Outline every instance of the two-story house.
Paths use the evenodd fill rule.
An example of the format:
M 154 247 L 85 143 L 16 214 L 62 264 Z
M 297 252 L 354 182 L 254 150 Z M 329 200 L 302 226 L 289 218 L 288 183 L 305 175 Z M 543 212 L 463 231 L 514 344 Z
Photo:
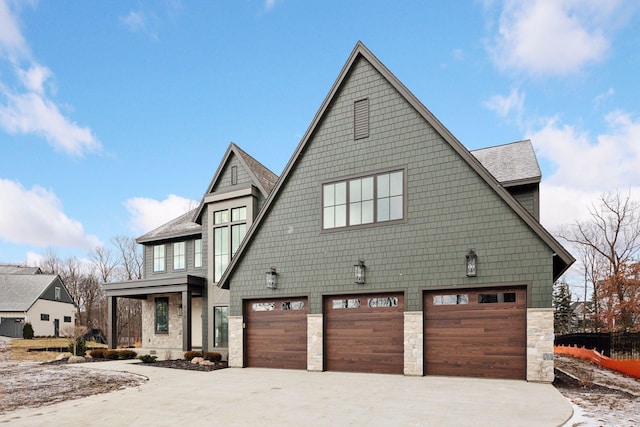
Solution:
M 163 357 L 170 353 L 174 356 L 195 348 L 219 351 L 226 357 L 228 342 L 227 320 L 228 316 L 229 292 L 216 285 L 275 184 L 277 176 L 231 142 L 198 207 L 136 239 L 143 247 L 143 280 L 107 283 L 104 287 L 108 300 L 109 329 L 108 336 L 111 347 L 117 346 L 117 298 L 134 298 L 142 300 L 142 351 Z
M 539 186 L 541 174 L 530 140 L 469 152 L 436 118 L 363 44 L 358 42 L 279 179 L 232 143 L 197 209 L 137 239 L 145 248 L 145 278 L 141 281 L 105 285 L 109 303 L 111 345 L 117 342 L 114 324 L 117 297 L 143 298 L 143 347 L 147 349 L 222 349 L 232 367 L 269 367 L 318 371 L 378 372 L 411 375 L 450 375 L 551 381 L 553 377 L 553 328 L 552 283 L 576 260 L 539 223 Z
M 552 284 L 575 260 L 539 222 L 539 192 L 540 172 L 531 143 L 527 141 L 469 152 L 437 119 L 363 44 L 358 43 L 311 123 L 265 205 L 217 286 L 230 290 L 229 335 L 229 365 L 237 367 L 267 367 L 337 371 L 508 378 L 547 381 L 553 380 L 553 329 Z

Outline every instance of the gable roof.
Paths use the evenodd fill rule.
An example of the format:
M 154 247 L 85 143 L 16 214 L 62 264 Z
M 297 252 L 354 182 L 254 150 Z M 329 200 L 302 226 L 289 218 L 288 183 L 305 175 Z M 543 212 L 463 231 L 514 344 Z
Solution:
M 57 279 L 60 283 L 64 289 L 64 287 L 58 275 L 38 274 L 0 274 L 0 311 L 9 311 L 26 312 L 43 294 Z
M 541 173 L 537 159 L 532 145 L 530 140 L 525 140 L 507 144 L 475 150 L 470 152 L 495 178 L 499 182 L 506 187 L 517 185 L 539 183 L 541 179 Z
M 188 212 L 151 231 L 136 239 L 136 243 L 147 243 L 151 241 L 157 241 L 200 234 L 202 231 L 202 226 L 192 221 L 196 209 L 193 209 Z
M 252 157 L 239 147 L 235 143 L 231 142 L 218 168 L 204 194 L 199 206 L 196 210 L 193 217 L 193 222 L 199 222 L 205 206 L 204 197 L 208 194 L 212 192 L 214 188 L 232 155 L 235 155 L 243 165 L 249 174 L 252 180 L 265 198 L 272 192 L 278 180 L 278 176 L 272 172 L 258 161 Z
M 37 267 L 29 267 L 14 265 L 0 265 L 0 274 L 42 274 L 41 268 Z
M 315 131 L 323 119 L 334 98 L 340 90 L 355 63 L 362 57 L 369 62 L 398 92 L 470 166 L 504 201 L 548 246 L 554 252 L 553 263 L 553 279 L 556 279 L 564 273 L 575 260 L 571 254 L 516 200 L 507 191 L 487 169 L 457 139 L 391 72 L 384 64 L 377 59 L 362 42 L 358 41 L 344 66 L 306 131 L 270 195 L 231 261 L 218 283 L 219 287 L 228 287 L 227 281 L 235 266 L 243 256 L 246 247 L 250 245 L 253 236 L 260 227 L 263 219 L 270 211 L 271 207 L 287 181 L 299 158 L 305 150 Z

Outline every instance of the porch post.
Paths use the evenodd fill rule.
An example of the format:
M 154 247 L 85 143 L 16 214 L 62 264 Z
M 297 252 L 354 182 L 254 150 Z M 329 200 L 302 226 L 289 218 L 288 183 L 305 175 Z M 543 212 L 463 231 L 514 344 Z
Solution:
M 183 317 L 182 321 L 183 333 L 183 351 L 187 351 L 191 350 L 192 346 L 192 293 L 190 290 L 182 291 L 182 297 Z
M 111 350 L 117 348 L 118 339 L 117 336 L 117 297 L 108 296 L 108 330 L 107 334 L 108 346 Z

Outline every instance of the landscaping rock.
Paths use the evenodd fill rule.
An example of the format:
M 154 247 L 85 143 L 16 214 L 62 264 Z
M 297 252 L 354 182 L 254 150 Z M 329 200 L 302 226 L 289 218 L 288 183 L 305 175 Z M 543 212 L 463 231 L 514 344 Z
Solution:
M 201 364 L 199 363 L 205 360 L 201 357 L 194 357 L 191 361 L 192 364 Z
M 85 358 L 81 356 L 72 356 L 68 358 L 68 363 L 83 363 L 85 362 Z
M 215 364 L 210 361 L 206 360 L 203 360 L 199 362 L 200 367 L 201 366 L 212 366 Z
M 66 359 L 72 356 L 72 353 L 68 352 L 66 352 L 58 355 L 55 359 L 55 360 L 59 360 Z

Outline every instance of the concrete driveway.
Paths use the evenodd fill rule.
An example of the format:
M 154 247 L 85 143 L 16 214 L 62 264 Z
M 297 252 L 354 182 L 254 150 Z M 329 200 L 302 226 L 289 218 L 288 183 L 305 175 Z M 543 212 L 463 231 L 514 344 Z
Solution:
M 260 369 L 241 369 L 233 368 L 209 372 L 197 372 L 154 367 L 134 361 L 114 361 L 83 365 L 80 369 L 100 369 L 132 372 L 148 377 L 150 381 L 138 387 L 34 409 L 16 411 L 0 416 L 0 424 L 33 426 L 72 425 L 112 426 L 116 425 L 143 426 L 215 425 L 252 426 L 472 426 L 560 426 L 572 416 L 572 406 L 552 385 L 506 380 L 491 380 L 439 377 L 409 377 L 390 375 Z

